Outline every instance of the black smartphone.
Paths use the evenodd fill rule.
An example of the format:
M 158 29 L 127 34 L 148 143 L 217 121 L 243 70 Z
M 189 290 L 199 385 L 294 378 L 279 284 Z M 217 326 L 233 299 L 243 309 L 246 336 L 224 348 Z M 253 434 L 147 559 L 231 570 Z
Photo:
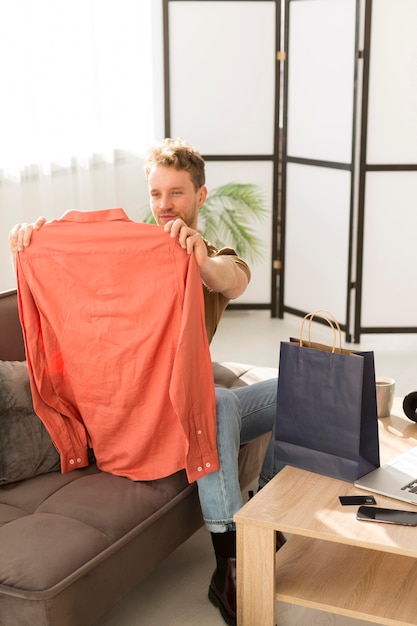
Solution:
M 339 496 L 339 498 L 341 505 L 375 505 L 376 503 L 374 496 L 370 495 L 355 495 L 351 496 Z
M 393 509 L 389 509 L 376 507 L 360 506 L 357 512 L 356 519 L 363 521 L 369 521 L 387 523 L 411 526 L 417 526 L 417 512 L 413 511 L 408 511 Z

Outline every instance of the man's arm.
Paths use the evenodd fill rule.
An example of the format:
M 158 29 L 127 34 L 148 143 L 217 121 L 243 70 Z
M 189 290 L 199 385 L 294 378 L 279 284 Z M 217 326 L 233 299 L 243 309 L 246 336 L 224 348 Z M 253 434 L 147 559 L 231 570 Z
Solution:
M 248 283 L 248 277 L 231 256 L 221 255 L 223 256 L 211 257 L 207 256 L 206 264 L 200 268 L 200 273 L 202 280 L 207 287 L 212 290 L 223 294 L 226 298 L 233 299 L 238 297 L 246 290 Z
M 248 278 L 246 274 L 231 256 L 224 255 L 212 257 L 209 257 L 205 243 L 201 234 L 197 231 L 189 227 L 181 219 L 177 219 L 164 225 L 164 230 L 170 233 L 171 237 L 177 237 L 180 245 L 190 254 L 194 252 L 200 271 L 200 275 L 203 282 L 209 289 L 222 294 L 227 298 L 232 299 L 236 298 L 244 292 L 248 284 Z
M 15 225 L 11 230 L 8 237 L 9 246 L 12 256 L 12 262 L 15 269 L 16 267 L 16 256 L 17 252 L 22 252 L 24 248 L 30 245 L 32 234 L 34 230 L 38 230 L 46 223 L 46 219 L 44 216 L 37 218 L 35 222 L 30 224 L 27 223 Z

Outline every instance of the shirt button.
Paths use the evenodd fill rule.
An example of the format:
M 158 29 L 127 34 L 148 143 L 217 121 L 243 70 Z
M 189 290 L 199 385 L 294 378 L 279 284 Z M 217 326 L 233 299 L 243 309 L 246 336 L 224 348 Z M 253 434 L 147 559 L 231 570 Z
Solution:
M 202 433 L 202 430 L 198 430 L 197 433 L 199 435 L 203 434 Z
M 209 462 L 207 462 L 206 465 L 207 468 L 210 468 L 211 467 L 211 463 Z
M 203 468 L 200 466 L 197 468 L 198 473 L 199 472 L 201 472 Z
M 75 463 L 74 459 L 70 459 L 69 462 L 71 465 Z
M 81 463 L 81 459 L 79 456 L 77 459 L 77 463 Z

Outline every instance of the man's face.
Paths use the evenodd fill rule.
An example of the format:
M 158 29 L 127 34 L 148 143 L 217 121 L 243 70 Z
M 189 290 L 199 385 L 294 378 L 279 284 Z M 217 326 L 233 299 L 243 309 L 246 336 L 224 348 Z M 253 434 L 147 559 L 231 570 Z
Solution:
M 207 195 L 207 190 L 205 185 L 196 191 L 190 175 L 187 171 L 165 166 L 158 165 L 153 167 L 148 176 L 148 181 L 151 209 L 157 224 L 162 226 L 167 222 L 179 218 L 183 220 L 190 228 L 197 229 L 198 215 L 199 208 L 203 205 Z

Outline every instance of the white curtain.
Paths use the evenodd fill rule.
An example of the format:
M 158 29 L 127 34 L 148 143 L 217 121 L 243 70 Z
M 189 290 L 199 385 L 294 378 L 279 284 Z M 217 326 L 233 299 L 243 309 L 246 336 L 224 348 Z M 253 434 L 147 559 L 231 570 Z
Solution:
M 68 209 L 92 210 L 121 205 L 133 219 L 139 219 L 146 209 L 147 195 L 143 172 L 143 157 L 151 142 L 160 135 L 162 67 L 161 39 L 162 19 L 159 14 L 161 2 L 153 0 L 0 0 L 0 82 L 2 95 L 0 101 L 0 219 L 1 231 L 0 254 L 0 290 L 14 286 L 7 246 L 7 233 L 15 223 L 30 221 L 39 215 L 45 215 L 48 219 L 59 216 Z

